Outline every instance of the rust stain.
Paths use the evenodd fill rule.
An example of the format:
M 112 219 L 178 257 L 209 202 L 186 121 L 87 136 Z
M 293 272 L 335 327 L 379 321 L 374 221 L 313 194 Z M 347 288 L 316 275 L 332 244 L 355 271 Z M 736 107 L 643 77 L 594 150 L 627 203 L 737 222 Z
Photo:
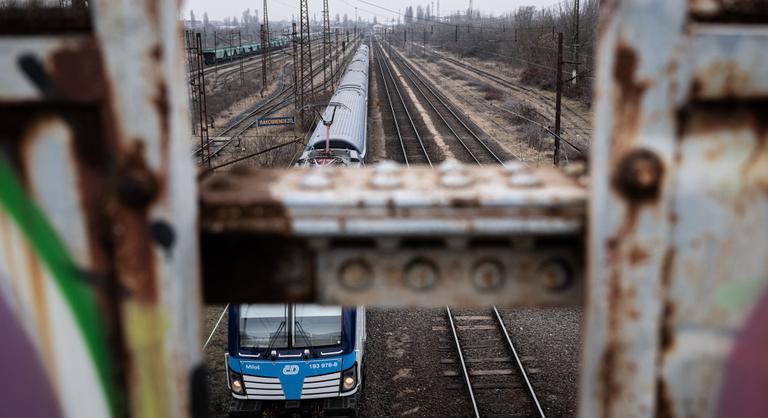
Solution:
M 656 409 L 655 418 L 674 418 L 674 409 L 671 395 L 669 394 L 667 385 L 662 376 L 658 376 L 656 386 Z
M 159 121 L 159 133 L 160 153 L 161 161 L 169 161 L 169 152 L 171 139 L 170 136 L 170 108 L 168 87 L 164 81 L 160 81 L 157 86 L 157 90 L 153 100 Z
M 622 391 L 622 387 L 619 383 L 618 379 L 616 375 L 618 359 L 618 353 L 620 349 L 615 341 L 609 341 L 603 352 L 599 365 L 598 380 L 598 386 L 600 401 L 600 417 L 610 417 L 614 415 L 611 413 L 613 402 L 618 399 Z
M 697 78 L 695 78 L 692 83 L 691 85 L 690 94 L 690 99 L 693 99 L 701 97 L 702 89 L 703 91 L 704 84 L 701 79 Z
M 648 81 L 635 79 L 639 60 L 637 54 L 633 48 L 624 41 L 619 41 L 616 52 L 616 60 L 613 71 L 614 93 L 613 100 L 616 115 L 612 135 L 612 161 L 618 161 L 618 157 L 622 155 L 626 149 L 631 148 L 632 144 L 637 136 L 642 115 L 642 98 L 649 85 Z
M 158 44 L 154 46 L 150 52 L 150 55 L 153 60 L 158 61 L 162 60 L 163 56 L 163 51 L 162 44 Z
M 161 184 L 147 166 L 144 155 L 144 143 L 136 139 L 130 148 L 126 150 L 118 163 L 117 186 L 117 204 L 112 217 L 115 221 L 114 230 L 115 239 L 121 244 L 117 246 L 115 255 L 117 269 L 123 286 L 130 290 L 138 301 L 155 302 L 157 298 L 157 275 L 152 247 L 152 238 L 147 217 L 150 204 L 158 199 Z
M 672 271 L 676 255 L 676 248 L 670 247 L 667 251 L 662 261 L 662 265 L 661 286 L 664 293 L 664 305 L 661 317 L 660 336 L 660 347 L 662 352 L 667 352 L 674 346 L 674 338 L 673 323 L 676 306 L 672 300 L 667 296 L 672 280 Z
M 766 155 L 766 151 L 768 151 L 768 118 L 764 117 L 768 114 L 768 105 L 759 106 L 759 107 L 751 118 L 752 122 L 752 126 L 755 136 L 755 146 L 748 159 L 741 170 L 744 175 L 751 171 L 756 164 L 762 159 L 765 160 L 768 155 Z
M 643 263 L 647 261 L 650 257 L 647 251 L 643 248 L 635 244 L 630 250 L 629 255 L 629 261 L 630 265 L 635 266 Z
M 478 198 L 452 198 L 450 201 L 450 206 L 454 208 L 472 208 L 479 207 L 482 205 Z
M 95 40 L 89 39 L 81 44 L 79 48 L 58 50 L 49 58 L 52 69 L 50 76 L 58 91 L 70 100 L 90 102 L 103 99 L 105 95 L 106 85 L 102 63 L 102 58 Z

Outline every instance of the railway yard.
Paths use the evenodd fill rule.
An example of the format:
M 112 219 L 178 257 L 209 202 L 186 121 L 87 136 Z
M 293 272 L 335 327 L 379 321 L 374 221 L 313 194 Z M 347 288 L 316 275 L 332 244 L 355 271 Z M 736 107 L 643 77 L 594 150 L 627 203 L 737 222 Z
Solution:
M 4 123 L 0 139 L 0 357 L 0 415 L 12 417 L 205 417 L 219 418 L 484 417 L 539 418 L 688 417 L 747 418 L 768 416 L 768 156 L 767 1 L 613 0 L 438 1 L 400 0 L 271 0 L 251 2 L 201 0 L 132 2 L 72 0 L 0 1 L 0 116 Z
M 365 389 L 358 401 L 358 416 L 510 416 L 523 417 L 544 416 L 567 417 L 576 415 L 582 313 L 580 309 L 427 308 L 401 309 L 372 308 L 367 311 L 367 333 Z M 500 72 L 495 64 L 460 60 L 439 49 L 415 48 L 416 54 L 405 45 L 394 45 L 379 37 L 368 36 L 358 41 L 370 46 L 367 165 L 389 160 L 405 165 L 437 166 L 449 159 L 475 165 L 502 165 L 513 160 L 530 167 L 552 164 L 551 111 L 552 93 L 516 82 L 514 74 Z M 244 161 L 251 166 L 276 167 L 293 165 L 304 142 L 293 129 L 255 128 L 257 119 L 285 112 L 293 105 L 294 88 L 287 62 L 268 94 L 216 131 L 210 159 L 215 170 L 226 170 Z M 225 416 L 231 401 L 223 355 L 227 350 L 226 307 L 218 305 L 206 307 L 204 355 L 209 372 L 210 416 Z M 578 160 L 589 149 L 590 113 L 582 103 L 566 99 L 563 115 L 563 160 Z M 322 84 L 320 67 L 314 69 L 315 84 Z M 195 146 L 195 157 L 199 158 L 200 146 Z

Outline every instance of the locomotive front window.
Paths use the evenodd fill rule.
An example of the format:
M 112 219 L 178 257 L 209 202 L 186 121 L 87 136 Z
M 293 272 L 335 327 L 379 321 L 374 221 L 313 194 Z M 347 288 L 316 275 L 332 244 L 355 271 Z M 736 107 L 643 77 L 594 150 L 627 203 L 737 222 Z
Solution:
M 272 305 L 248 305 L 244 304 L 240 306 L 240 319 L 239 323 L 240 337 L 240 345 L 241 349 L 249 349 L 284 348 L 288 348 L 288 309 L 287 305 L 280 304 Z
M 311 305 L 306 305 L 295 305 L 294 312 L 293 342 L 293 346 L 299 348 L 317 347 L 324 346 L 341 345 L 342 333 L 342 307 Z

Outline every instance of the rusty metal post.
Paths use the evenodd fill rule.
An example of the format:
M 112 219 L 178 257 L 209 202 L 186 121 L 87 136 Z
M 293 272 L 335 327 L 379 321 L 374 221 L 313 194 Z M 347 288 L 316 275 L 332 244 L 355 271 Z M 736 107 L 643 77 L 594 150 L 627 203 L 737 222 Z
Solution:
M 560 162 L 560 144 L 561 122 L 561 106 L 563 82 L 562 77 L 563 55 L 563 32 L 558 32 L 557 39 L 558 44 L 557 51 L 556 82 L 556 93 L 555 116 L 555 122 L 554 149 L 553 162 L 555 166 L 559 166 Z
M 201 357 L 197 195 L 194 166 L 189 154 L 191 136 L 184 47 L 178 21 L 176 1 L 134 2 L 106 0 L 96 2 L 74 1 L 76 21 L 60 20 L 52 32 L 50 14 L 42 7 L 20 22 L 26 31 L 18 35 L 9 24 L 0 36 L 0 119 L 6 129 L 0 137 L 0 321 L 3 332 L 2 352 L 15 367 L 0 369 L 4 385 L 21 385 L 21 390 L 3 390 L 0 396 L 0 416 L 101 417 L 185 417 L 206 413 L 199 400 L 204 398 L 206 379 Z M 11 21 L 3 10 L 4 23 Z
M 692 2 L 684 0 L 626 0 L 613 3 L 611 12 L 601 15 L 596 86 L 600 86 L 595 103 L 595 136 L 591 151 L 591 188 L 588 250 L 589 278 L 580 388 L 579 416 L 586 418 L 635 417 L 715 417 L 731 348 L 742 338 L 744 323 L 768 283 L 768 192 L 768 134 L 765 101 L 768 96 L 766 11 L 764 2 Z M 742 388 L 756 389 L 754 396 L 741 389 L 739 401 L 760 398 L 760 404 L 744 415 L 728 409 L 723 416 L 765 416 L 765 388 L 745 377 Z M 764 369 L 765 359 L 762 355 L 755 363 L 741 365 L 740 370 Z

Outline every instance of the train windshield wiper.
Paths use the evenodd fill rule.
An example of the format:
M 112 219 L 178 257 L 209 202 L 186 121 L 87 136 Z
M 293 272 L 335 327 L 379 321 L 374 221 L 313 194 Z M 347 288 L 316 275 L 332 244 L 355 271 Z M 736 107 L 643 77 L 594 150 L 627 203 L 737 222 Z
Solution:
M 299 331 L 301 335 L 305 340 L 311 351 L 314 351 L 314 348 L 308 334 L 307 334 L 303 328 L 303 327 L 299 321 L 295 321 L 295 325 L 297 330 Z
M 271 336 L 267 347 L 265 351 L 261 356 L 265 356 L 269 354 L 276 341 L 277 337 L 281 334 L 280 333 L 285 327 L 286 323 L 284 319 L 279 325 L 277 329 L 273 335 Z

